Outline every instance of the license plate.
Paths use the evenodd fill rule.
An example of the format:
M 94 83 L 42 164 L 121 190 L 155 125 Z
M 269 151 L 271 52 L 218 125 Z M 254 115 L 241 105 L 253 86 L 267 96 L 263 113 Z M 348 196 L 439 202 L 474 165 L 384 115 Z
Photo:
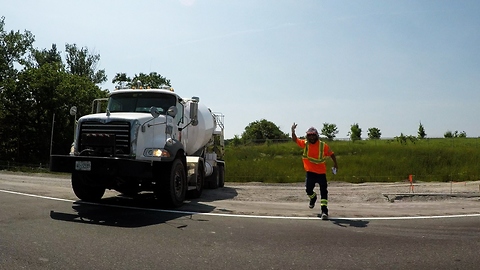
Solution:
M 91 171 L 91 162 L 89 161 L 76 161 L 75 165 L 75 169 L 78 171 Z

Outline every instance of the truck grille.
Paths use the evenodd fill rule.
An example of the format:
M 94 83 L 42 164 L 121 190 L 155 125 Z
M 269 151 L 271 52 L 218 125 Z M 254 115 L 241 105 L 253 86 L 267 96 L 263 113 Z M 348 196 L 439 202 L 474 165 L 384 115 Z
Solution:
M 88 156 L 106 156 L 110 157 L 117 156 L 128 156 L 130 153 L 130 123 L 121 121 L 114 121 L 107 123 L 103 123 L 96 121 L 87 121 L 81 123 L 80 130 L 80 138 L 79 151 L 81 155 Z

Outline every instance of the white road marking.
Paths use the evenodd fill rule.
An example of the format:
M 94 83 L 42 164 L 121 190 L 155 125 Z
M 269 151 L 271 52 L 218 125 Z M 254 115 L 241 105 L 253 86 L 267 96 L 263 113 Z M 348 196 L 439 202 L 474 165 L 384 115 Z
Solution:
M 212 216 L 229 217 L 251 218 L 268 219 L 279 219 L 302 220 L 320 220 L 320 217 L 299 217 L 277 216 L 244 215 L 236 214 L 208 213 L 175 210 L 157 209 L 125 206 L 102 204 L 98 203 L 86 202 L 72 200 L 38 195 L 25 193 L 6 190 L 0 190 L 0 192 L 12 194 L 37 198 L 59 201 L 75 203 L 121 208 L 136 210 L 143 210 L 179 214 Z M 351 217 L 353 218 L 345 217 L 329 217 L 329 220 L 335 221 L 336 220 L 360 220 L 364 221 L 369 220 L 403 220 L 426 219 L 454 218 L 473 217 L 480 217 L 480 214 L 459 214 L 455 215 L 426 216 L 411 216 L 389 217 Z
M 68 202 L 75 202 L 74 200 L 64 199 L 51 197 L 38 195 L 25 193 L 18 192 L 6 190 L 0 190 L 0 192 L 8 193 L 12 194 L 25 196 L 39 198 L 52 200 Z

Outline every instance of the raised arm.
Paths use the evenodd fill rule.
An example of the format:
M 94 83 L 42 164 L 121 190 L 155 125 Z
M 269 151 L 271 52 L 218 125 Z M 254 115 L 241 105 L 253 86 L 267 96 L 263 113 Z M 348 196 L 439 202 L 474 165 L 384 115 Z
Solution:
M 297 137 L 295 133 L 295 130 L 297 126 L 298 125 L 294 122 L 291 128 L 292 137 L 292 141 L 296 142 L 297 141 Z

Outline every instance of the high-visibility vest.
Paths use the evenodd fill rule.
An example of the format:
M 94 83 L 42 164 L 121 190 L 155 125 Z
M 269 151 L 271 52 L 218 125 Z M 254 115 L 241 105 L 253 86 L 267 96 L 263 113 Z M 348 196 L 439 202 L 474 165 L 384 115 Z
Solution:
M 325 160 L 324 151 L 324 147 L 325 143 L 324 142 L 320 142 L 319 144 L 319 148 L 318 157 L 312 157 L 308 156 L 309 141 L 306 141 L 305 146 L 303 153 L 303 158 L 308 160 L 313 163 L 316 164 L 324 163 L 326 159 Z

